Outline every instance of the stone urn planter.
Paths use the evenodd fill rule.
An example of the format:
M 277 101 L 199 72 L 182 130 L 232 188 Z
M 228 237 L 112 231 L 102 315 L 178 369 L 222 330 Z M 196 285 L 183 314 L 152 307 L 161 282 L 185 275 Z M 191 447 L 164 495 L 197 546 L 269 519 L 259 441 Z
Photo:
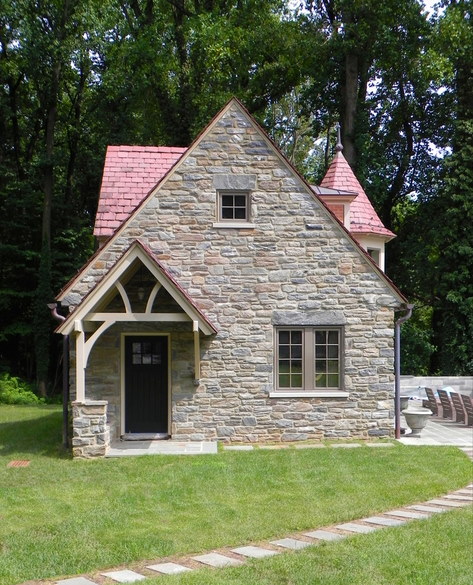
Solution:
M 411 430 L 410 437 L 420 437 L 421 431 L 425 426 L 429 417 L 433 414 L 429 409 L 421 407 L 410 407 L 403 411 L 404 416 L 407 424 Z
M 400 410 L 403 411 L 407 409 L 409 405 L 409 396 L 400 396 Z

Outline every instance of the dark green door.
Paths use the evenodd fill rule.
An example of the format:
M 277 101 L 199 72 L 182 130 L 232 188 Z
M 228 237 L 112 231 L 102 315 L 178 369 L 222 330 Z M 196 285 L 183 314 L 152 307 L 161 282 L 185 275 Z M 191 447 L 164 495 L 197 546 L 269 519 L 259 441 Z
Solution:
M 125 336 L 125 433 L 168 433 L 168 339 L 164 336 Z

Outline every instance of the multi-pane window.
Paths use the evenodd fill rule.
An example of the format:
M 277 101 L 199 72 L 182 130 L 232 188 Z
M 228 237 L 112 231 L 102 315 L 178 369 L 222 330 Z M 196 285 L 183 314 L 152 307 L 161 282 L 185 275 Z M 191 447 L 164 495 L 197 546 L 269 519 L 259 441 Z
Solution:
M 339 330 L 315 330 L 315 384 L 316 388 L 340 388 L 340 337 Z
M 282 330 L 277 334 L 279 335 L 278 346 L 278 375 L 280 388 L 303 388 L 303 340 L 302 331 L 294 330 Z
M 276 360 L 276 385 L 279 390 L 329 390 L 342 389 L 342 328 L 318 328 L 313 327 L 293 328 L 285 327 L 277 329 L 276 336 L 277 353 Z
M 249 194 L 245 192 L 219 192 L 219 221 L 240 222 L 244 222 L 249 221 Z

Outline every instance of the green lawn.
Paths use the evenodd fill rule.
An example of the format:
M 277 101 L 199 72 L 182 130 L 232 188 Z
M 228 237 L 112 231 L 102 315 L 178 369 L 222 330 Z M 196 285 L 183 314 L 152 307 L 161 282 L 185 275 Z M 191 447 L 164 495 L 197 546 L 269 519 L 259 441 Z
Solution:
M 359 448 L 354 450 L 326 449 L 238 452 L 224 452 L 217 455 L 188 457 L 162 456 L 86 461 L 73 461 L 61 452 L 61 413 L 58 407 L 15 407 L 0 405 L 0 585 L 13 585 L 27 580 L 78 574 L 120 565 L 137 560 L 192 553 L 279 537 L 294 532 L 358 518 L 404 504 L 423 500 L 465 485 L 472 480 L 472 463 L 456 448 L 430 448 L 397 446 L 386 449 Z M 6 468 L 12 459 L 31 459 L 30 467 Z M 290 560 L 274 559 L 274 571 L 298 555 L 284 555 Z M 272 583 L 291 583 L 281 579 Z
M 371 534 L 354 536 L 338 543 L 326 543 L 295 553 L 289 553 L 267 559 L 251 562 L 240 568 L 225 569 L 214 571 L 206 569 L 173 577 L 158 577 L 142 581 L 144 585 L 345 585 L 470 585 L 473 573 L 473 507 L 434 516 L 431 520 L 412 522 L 402 527 L 380 530 Z

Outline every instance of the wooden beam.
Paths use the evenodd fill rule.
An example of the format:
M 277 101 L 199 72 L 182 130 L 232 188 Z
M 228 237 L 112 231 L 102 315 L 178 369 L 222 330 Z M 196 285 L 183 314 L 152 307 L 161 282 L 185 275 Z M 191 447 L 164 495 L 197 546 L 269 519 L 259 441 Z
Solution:
M 84 349 L 85 341 L 85 334 L 83 330 L 77 332 L 75 342 L 76 340 L 76 400 L 82 403 L 85 399 L 85 347 Z
M 115 285 L 121 297 L 125 307 L 126 312 L 128 313 L 132 313 L 131 305 L 129 299 L 129 298 L 125 289 L 121 282 L 117 280 L 115 283 Z
M 100 313 L 90 313 L 84 317 L 84 321 L 97 321 L 132 322 L 190 322 L 191 320 L 189 316 L 185 313 L 110 313 L 102 312 Z
M 194 347 L 194 384 L 198 386 L 200 379 L 200 342 L 199 325 L 198 321 L 194 320 L 193 323 Z

